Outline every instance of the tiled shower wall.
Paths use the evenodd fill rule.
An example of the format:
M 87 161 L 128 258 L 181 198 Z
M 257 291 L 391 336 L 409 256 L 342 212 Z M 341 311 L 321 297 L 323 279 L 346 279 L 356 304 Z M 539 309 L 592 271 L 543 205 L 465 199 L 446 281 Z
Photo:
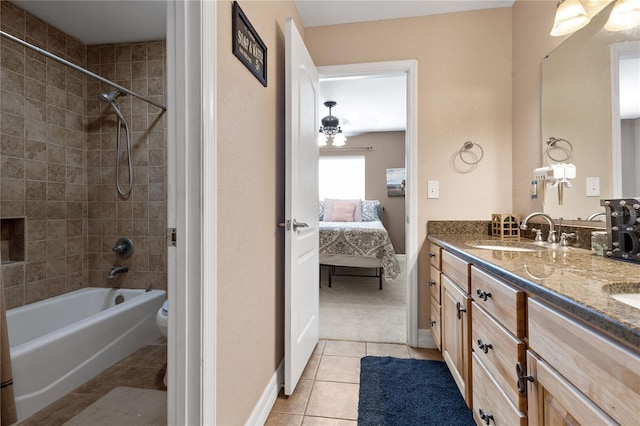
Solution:
M 4 218 L 25 218 L 26 253 L 24 262 L 4 263 L 2 268 L 7 308 L 19 306 L 87 286 L 115 286 L 166 289 L 165 226 L 165 121 L 158 108 L 127 96 L 119 99 L 133 135 L 134 189 L 127 199 L 118 196 L 115 189 L 116 139 L 114 113 L 96 100 L 97 93 L 111 89 L 82 74 L 2 37 L 0 45 L 0 215 Z M 163 103 L 164 85 L 164 42 L 137 43 L 124 45 L 86 46 L 5 0 L 0 0 L 0 27 L 4 31 Z M 134 241 L 135 251 L 131 259 L 117 260 L 110 250 L 119 236 L 127 236 Z M 113 280 L 106 280 L 109 267 L 126 262 L 130 267 L 129 272 Z M 121 167 L 127 171 L 126 160 Z

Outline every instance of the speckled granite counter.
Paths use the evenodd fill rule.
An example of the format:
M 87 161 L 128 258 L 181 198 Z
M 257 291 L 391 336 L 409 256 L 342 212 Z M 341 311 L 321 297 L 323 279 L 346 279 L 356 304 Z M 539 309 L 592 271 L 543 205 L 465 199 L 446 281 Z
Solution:
M 578 248 L 561 248 L 539 247 L 533 252 L 511 252 L 474 248 L 479 242 L 493 239 L 483 233 L 452 234 L 448 233 L 429 233 L 428 239 L 463 259 L 520 287 L 530 295 L 540 297 L 580 318 L 636 350 L 640 350 L 640 310 L 618 301 L 609 296 L 613 293 L 640 293 L 640 265 L 601 257 L 593 255 L 590 251 Z M 533 242 L 523 238 L 522 242 Z

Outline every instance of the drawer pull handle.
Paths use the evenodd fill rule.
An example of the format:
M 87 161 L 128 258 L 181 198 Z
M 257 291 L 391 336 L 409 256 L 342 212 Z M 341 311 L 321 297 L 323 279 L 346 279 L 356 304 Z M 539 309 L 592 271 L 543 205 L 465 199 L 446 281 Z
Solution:
M 490 349 L 494 349 L 492 347 L 492 344 L 488 343 L 485 343 L 480 339 L 478 339 L 478 346 L 486 355 Z
M 436 254 L 432 252 L 429 253 L 429 258 L 433 258 L 436 257 Z
M 485 301 L 487 301 L 488 298 L 492 296 L 490 292 L 486 292 L 479 289 L 477 289 L 477 294 L 479 298 Z
M 456 315 L 457 319 L 461 319 L 461 313 L 467 311 L 466 308 L 462 308 L 462 306 L 460 302 L 457 302 L 456 305 L 457 311 Z
M 435 326 L 436 322 L 435 320 L 430 319 L 430 324 L 432 327 Z
M 525 376 L 524 373 L 524 369 L 521 363 L 517 361 L 516 366 L 516 370 L 518 379 L 517 382 L 517 388 L 519 393 L 525 393 L 526 391 L 526 382 L 534 382 L 534 378 L 530 375 Z
M 486 412 L 481 408 L 479 408 L 479 412 L 480 418 L 487 424 L 485 425 L 490 425 L 492 419 L 493 421 L 494 419 L 493 415 L 489 414 Z
M 436 284 L 436 282 L 432 280 L 429 280 L 428 283 L 429 286 L 435 286 Z

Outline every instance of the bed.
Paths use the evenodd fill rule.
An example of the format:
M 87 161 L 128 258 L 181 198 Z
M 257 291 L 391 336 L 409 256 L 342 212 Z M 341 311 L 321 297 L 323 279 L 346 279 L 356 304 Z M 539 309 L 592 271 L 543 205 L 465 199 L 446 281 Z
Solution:
M 320 203 L 320 223 L 319 227 L 320 241 L 320 264 L 329 266 L 329 288 L 333 277 L 341 275 L 335 267 L 375 268 L 376 275 L 359 275 L 377 277 L 379 281 L 379 288 L 382 289 L 384 270 L 384 276 L 391 280 L 396 279 L 400 272 L 400 267 L 392 244 L 387 231 L 382 222 L 382 207 L 377 200 L 326 200 Z M 344 202 L 351 204 L 356 204 L 356 208 L 345 215 L 340 215 L 341 207 Z

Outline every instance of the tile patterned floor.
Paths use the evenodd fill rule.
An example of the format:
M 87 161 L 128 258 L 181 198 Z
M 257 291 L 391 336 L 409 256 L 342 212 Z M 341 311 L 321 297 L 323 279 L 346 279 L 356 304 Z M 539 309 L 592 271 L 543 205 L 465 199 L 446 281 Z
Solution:
M 21 426 L 60 426 L 115 388 L 121 386 L 161 390 L 166 390 L 163 380 L 166 367 L 166 339 L 162 338 L 153 344 L 142 348 L 103 372 L 83 385 L 44 408 L 19 424 Z
M 319 342 L 311 358 L 293 395 L 287 397 L 281 392 L 276 401 L 267 420 L 266 426 L 356 426 L 357 416 L 360 370 L 360 359 L 365 356 L 387 356 L 435 360 L 443 361 L 439 351 L 435 349 L 419 349 L 400 344 L 388 344 L 330 340 Z

